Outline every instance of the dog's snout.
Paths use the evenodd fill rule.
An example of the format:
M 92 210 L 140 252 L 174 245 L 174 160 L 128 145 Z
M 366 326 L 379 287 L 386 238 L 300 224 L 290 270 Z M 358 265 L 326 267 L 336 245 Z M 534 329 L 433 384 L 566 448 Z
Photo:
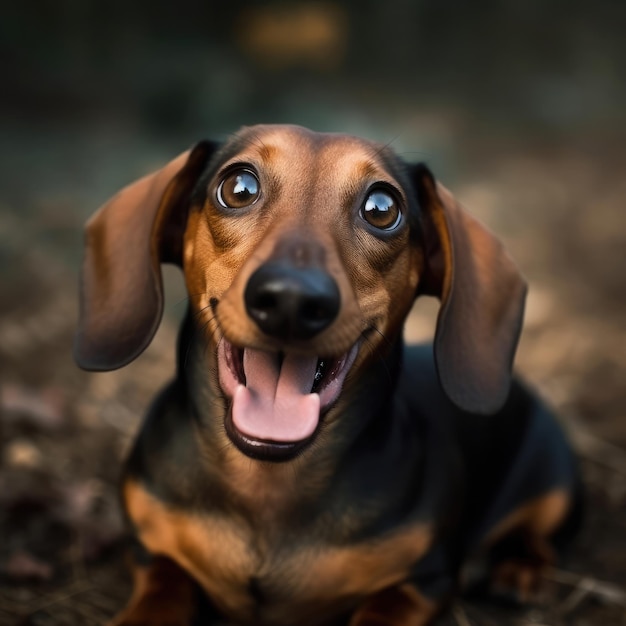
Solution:
M 328 327 L 336 317 L 340 308 L 340 295 L 338 287 L 333 278 L 323 269 L 315 267 L 298 267 L 286 262 L 274 261 L 263 265 L 253 273 L 248 282 L 245 292 L 245 301 L 247 312 L 261 330 L 270 336 L 284 340 L 305 340 L 310 339 Z

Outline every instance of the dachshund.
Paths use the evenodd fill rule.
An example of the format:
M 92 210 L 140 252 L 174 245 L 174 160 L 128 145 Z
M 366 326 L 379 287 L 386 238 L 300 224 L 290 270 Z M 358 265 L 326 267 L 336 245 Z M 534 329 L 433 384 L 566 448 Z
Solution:
M 114 626 L 202 624 L 416 626 L 432 623 L 461 585 L 469 562 L 480 563 L 485 587 L 527 601 L 580 519 L 580 491 L 575 457 L 552 412 L 511 373 L 521 327 L 527 285 L 501 243 L 460 205 L 424 164 L 407 164 L 387 146 L 346 135 L 318 133 L 296 126 L 262 125 L 244 128 L 223 144 L 204 140 L 154 173 L 124 188 L 87 221 L 75 358 L 84 370 L 106 371 L 122 367 L 137 358 L 153 339 L 164 309 L 160 263 L 174 263 L 183 269 L 189 306 L 179 334 L 176 375 L 151 406 L 126 465 L 121 490 L 124 507 L 135 538 L 134 593 Z M 441 301 L 433 344 L 408 346 L 402 341 L 403 325 L 417 296 L 434 296 Z

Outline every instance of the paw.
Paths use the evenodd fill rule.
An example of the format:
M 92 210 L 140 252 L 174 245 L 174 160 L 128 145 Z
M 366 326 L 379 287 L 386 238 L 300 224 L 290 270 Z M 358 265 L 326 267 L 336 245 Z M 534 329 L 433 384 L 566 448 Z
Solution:
M 182 610 L 178 607 L 163 607 L 159 606 L 157 611 L 154 607 L 140 606 L 128 608 L 112 620 L 107 626 L 192 626 L 193 622 L 193 617 L 188 611 Z
M 544 564 L 536 563 L 522 559 L 511 559 L 498 564 L 492 572 L 489 592 L 494 598 L 506 604 L 517 606 L 528 604 L 537 598 L 542 586 L 546 571 L 548 567 Z
M 368 598 L 364 603 L 353 615 L 348 626 L 425 626 L 430 623 L 437 611 L 437 606 L 420 594 L 414 586 L 409 584 L 405 584 L 397 587 L 391 587 Z
M 531 535 L 523 535 L 519 537 L 512 537 L 508 542 L 503 544 L 504 548 L 509 550 L 508 555 L 501 551 L 500 558 L 496 560 L 491 571 L 489 589 L 489 593 L 495 599 L 507 604 L 518 606 L 530 603 L 537 600 L 542 589 L 546 573 L 555 562 L 556 556 L 553 548 L 544 538 Z

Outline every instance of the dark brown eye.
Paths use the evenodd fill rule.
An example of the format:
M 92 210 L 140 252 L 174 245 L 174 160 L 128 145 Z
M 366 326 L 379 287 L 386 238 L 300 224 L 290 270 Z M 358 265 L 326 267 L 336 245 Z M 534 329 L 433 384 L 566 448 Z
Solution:
M 391 194 L 383 190 L 380 189 L 370 192 L 361 210 L 361 216 L 372 226 L 380 230 L 389 231 L 394 229 L 399 225 L 402 215 L 395 199 Z
M 236 209 L 248 207 L 256 202 L 259 196 L 260 190 L 260 185 L 257 177 L 251 170 L 243 169 L 239 169 L 228 174 L 220 184 L 217 190 L 217 200 L 223 207 Z

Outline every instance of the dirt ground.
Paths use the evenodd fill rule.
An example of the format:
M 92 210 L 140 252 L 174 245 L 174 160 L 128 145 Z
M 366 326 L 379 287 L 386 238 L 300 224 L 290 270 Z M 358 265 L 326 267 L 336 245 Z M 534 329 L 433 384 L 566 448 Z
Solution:
M 176 321 L 186 306 L 176 270 L 167 270 L 167 284 L 171 287 L 165 322 L 148 351 L 136 362 L 120 371 L 94 375 L 78 371 L 69 352 L 76 318 L 76 274 L 80 256 L 80 230 L 83 219 L 98 204 L 51 181 L 44 182 L 54 193 L 35 194 L 31 212 L 20 208 L 17 192 L 2 199 L 0 226 L 2 297 L 0 303 L 0 360 L 2 364 L 0 434 L 0 625 L 34 626 L 101 625 L 121 607 L 131 588 L 124 562 L 125 532 L 116 500 L 119 467 L 144 411 L 156 389 L 172 374 Z M 626 280 L 626 229 L 624 211 L 626 158 L 620 155 L 618 138 L 564 144 L 517 139 L 514 146 L 473 137 L 456 164 L 455 194 L 503 238 L 531 283 L 524 334 L 517 358 L 517 369 L 556 407 L 578 451 L 587 489 L 587 512 L 584 527 L 567 561 L 547 577 L 545 590 L 534 605 L 526 609 L 509 609 L 460 600 L 440 623 L 449 626 L 549 626 L 626 625 Z M 433 302 L 418 306 L 406 329 L 409 339 L 426 338 L 432 331 Z M 103 181 L 98 189 L 102 199 L 116 190 Z

